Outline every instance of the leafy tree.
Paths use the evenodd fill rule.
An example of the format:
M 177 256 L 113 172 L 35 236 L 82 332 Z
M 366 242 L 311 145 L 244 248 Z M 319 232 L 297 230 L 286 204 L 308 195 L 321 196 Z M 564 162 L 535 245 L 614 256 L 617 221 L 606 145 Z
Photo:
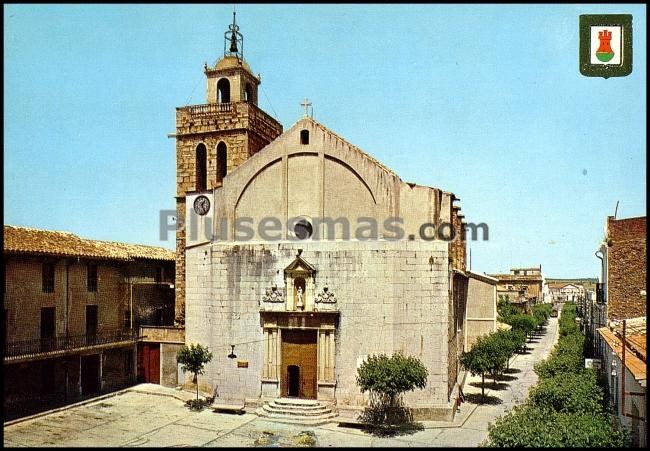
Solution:
M 466 370 L 470 371 L 471 375 L 481 375 L 482 379 L 482 398 L 485 398 L 484 387 L 485 389 L 485 374 L 491 374 L 496 384 L 496 376 L 502 372 L 506 365 L 508 358 L 507 350 L 504 346 L 501 338 L 493 333 L 487 336 L 479 337 L 470 351 L 461 353 L 460 362 Z
M 184 372 L 188 371 L 194 374 L 193 381 L 196 384 L 197 404 L 199 399 L 199 395 L 198 374 L 204 374 L 204 365 L 212 360 L 212 354 L 207 347 L 204 347 L 199 344 L 192 344 L 189 346 L 184 346 L 178 351 L 176 359 L 178 363 L 182 364 L 182 371 Z
M 370 356 L 357 370 L 356 382 L 362 393 L 369 391 L 371 396 L 371 409 L 373 414 L 367 417 L 371 422 L 379 424 L 383 422 L 394 424 L 401 422 L 406 417 L 398 415 L 405 410 L 400 407 L 401 395 L 405 392 L 425 388 L 428 374 L 428 370 L 418 358 L 411 356 L 406 356 L 398 352 L 390 357 L 384 354 Z
M 550 316 L 552 306 L 549 304 L 538 304 L 533 306 L 532 313 L 537 323 L 537 326 L 540 331 L 542 327 L 546 322 Z
M 601 414 L 559 412 L 534 406 L 530 404 L 516 407 L 506 415 L 497 419 L 495 423 L 489 425 L 487 443 L 488 447 L 625 447 L 629 442 L 629 433 L 625 430 L 618 428 L 615 418 Z
M 558 322 L 560 337 L 564 336 L 580 333 L 580 329 L 575 320 L 577 316 L 577 309 L 575 303 L 567 303 L 564 304 L 560 318 Z
M 549 409 L 559 412 L 574 413 L 602 413 L 603 390 L 598 384 L 595 371 L 591 369 L 584 369 L 579 372 L 561 374 L 540 380 L 536 386 L 532 388 L 529 394 L 530 402 L 538 407 Z
M 518 330 L 522 332 L 527 336 L 532 333 L 537 326 L 537 323 L 533 316 L 525 314 L 517 314 L 510 317 L 510 324 L 514 330 Z
M 497 304 L 497 313 L 500 321 L 508 324 L 508 319 L 513 315 L 517 314 L 517 309 L 510 303 L 509 295 L 500 295 Z
M 560 336 L 558 342 L 549 357 L 535 365 L 535 371 L 540 378 L 549 378 L 554 376 L 580 372 L 584 369 L 583 349 L 584 349 L 585 338 L 580 331 L 575 322 L 576 313 L 575 304 L 567 303 L 563 309 L 559 320 Z
M 517 330 L 500 330 L 490 335 L 499 343 L 498 345 L 503 351 L 506 356 L 506 367 L 509 368 L 509 360 L 525 342 L 525 335 Z

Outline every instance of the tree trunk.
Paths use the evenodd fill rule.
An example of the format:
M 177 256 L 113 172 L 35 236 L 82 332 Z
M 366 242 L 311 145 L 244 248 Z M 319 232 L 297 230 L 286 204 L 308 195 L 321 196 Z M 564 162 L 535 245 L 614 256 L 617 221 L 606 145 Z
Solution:
M 482 390 L 482 396 L 484 402 L 485 400 L 485 395 L 484 391 L 485 383 L 485 375 L 486 374 L 482 373 L 482 386 L 481 384 Z
M 198 375 L 195 375 L 196 385 L 197 401 L 198 404 L 199 396 L 199 392 L 198 379 Z

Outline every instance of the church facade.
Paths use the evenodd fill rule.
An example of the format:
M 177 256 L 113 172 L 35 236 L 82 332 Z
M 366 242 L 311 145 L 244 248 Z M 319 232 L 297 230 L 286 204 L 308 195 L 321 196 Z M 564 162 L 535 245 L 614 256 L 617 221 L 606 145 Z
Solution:
M 260 82 L 245 62 L 239 46 L 241 36 L 234 21 L 226 35 L 224 54 L 213 67 L 206 66 L 207 104 L 177 108 L 177 202 L 179 218 L 185 218 L 183 230 L 177 232 L 177 311 L 185 316 L 186 342 L 207 345 L 215 356 L 200 379 L 201 389 L 215 395 L 217 402 L 243 402 L 254 406 L 279 397 L 315 399 L 335 406 L 340 413 L 362 409 L 369 401 L 355 383 L 357 368 L 371 354 L 400 352 L 419 358 L 429 371 L 426 388 L 407 393 L 405 401 L 419 419 L 452 418 L 462 378 L 458 357 L 463 350 L 467 283 L 463 216 L 454 193 L 402 181 L 395 173 L 306 114 L 287 130 L 257 106 L 257 88 Z

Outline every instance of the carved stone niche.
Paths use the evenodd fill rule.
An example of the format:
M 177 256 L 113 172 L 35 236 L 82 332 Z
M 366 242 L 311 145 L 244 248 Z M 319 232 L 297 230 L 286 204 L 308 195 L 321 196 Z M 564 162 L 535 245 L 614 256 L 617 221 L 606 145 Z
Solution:
M 314 311 L 315 286 L 315 280 L 316 268 L 304 260 L 301 256 L 302 250 L 298 250 L 296 257 L 284 270 L 286 286 L 286 311 Z

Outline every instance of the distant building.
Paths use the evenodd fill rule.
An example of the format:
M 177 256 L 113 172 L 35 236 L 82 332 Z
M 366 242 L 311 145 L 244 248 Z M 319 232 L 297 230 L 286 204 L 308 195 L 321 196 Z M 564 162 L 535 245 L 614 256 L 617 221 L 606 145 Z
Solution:
M 550 301 L 556 303 L 571 301 L 574 302 L 579 302 L 585 299 L 588 292 L 593 292 L 595 297 L 596 285 L 598 282 L 598 278 L 578 278 L 568 279 L 546 278 L 544 282 L 544 289 L 549 293 Z
M 5 417 L 23 416 L 51 404 L 71 402 L 87 395 L 108 391 L 135 383 L 138 366 L 137 340 L 140 325 L 159 326 L 174 323 L 174 253 L 164 248 L 85 239 L 70 233 L 4 225 L 4 255 L 5 276 L 3 321 L 4 325 L 4 344 L 3 375 Z
M 551 301 L 555 303 L 572 302 L 577 302 L 583 299 L 585 295 L 585 291 L 582 286 L 570 283 L 562 283 L 552 282 L 548 284 Z
M 539 267 L 529 268 L 515 268 L 511 269 L 509 274 L 487 274 L 498 280 L 497 285 L 497 299 L 508 298 L 511 304 L 523 311 L 529 312 L 532 305 L 542 302 L 543 282 L 543 278 L 540 265 Z

